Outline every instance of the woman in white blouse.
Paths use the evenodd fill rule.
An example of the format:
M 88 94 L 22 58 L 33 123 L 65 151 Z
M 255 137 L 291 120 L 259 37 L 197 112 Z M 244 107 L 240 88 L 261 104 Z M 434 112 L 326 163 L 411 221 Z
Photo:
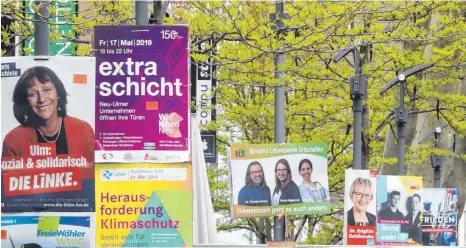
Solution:
M 313 165 L 309 159 L 302 159 L 299 164 L 299 174 L 303 177 L 303 181 L 300 185 L 299 188 L 301 196 L 303 202 L 312 202 L 327 201 L 330 199 L 328 190 L 322 186 L 320 182 L 316 181 L 312 182 L 311 177 L 313 170 Z

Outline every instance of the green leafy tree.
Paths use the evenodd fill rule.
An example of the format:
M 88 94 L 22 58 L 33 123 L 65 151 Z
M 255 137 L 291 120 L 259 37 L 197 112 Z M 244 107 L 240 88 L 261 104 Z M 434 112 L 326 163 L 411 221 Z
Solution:
M 21 47 L 21 55 L 25 54 L 29 54 L 33 51 L 31 47 L 23 47 L 24 42 L 31 43 L 34 39 L 34 13 L 39 13 L 40 6 L 47 6 L 49 16 L 41 16 L 44 22 L 49 23 L 50 33 L 50 42 L 52 47 L 59 39 L 61 43 L 72 42 L 76 47 L 71 55 L 83 56 L 87 56 L 91 55 L 91 36 L 92 28 L 97 25 L 121 25 L 125 24 L 130 25 L 135 23 L 133 10 L 134 4 L 132 1 L 45 1 L 38 5 L 33 1 L 2 0 L 1 5 L 2 18 L 10 19 L 11 24 L 2 29 L 2 41 L 9 49 L 2 48 L 2 56 L 13 54 L 14 48 Z M 72 32 L 63 33 L 60 26 L 71 26 Z M 12 44 L 13 37 L 19 37 L 19 42 Z M 65 6 L 69 6 L 66 11 L 58 10 Z M 69 11 L 73 9 L 76 11 Z
M 442 1 L 424 2 L 330 2 L 290 1 L 285 3 L 285 11 L 291 17 L 283 22 L 287 28 L 276 30 L 268 15 L 275 12 L 275 2 L 230 1 L 226 2 L 192 1 L 188 11 L 175 11 L 174 23 L 189 23 L 192 36 L 201 41 L 213 39 L 212 51 L 198 51 L 194 43 L 192 50 L 196 60 L 205 60 L 210 52 L 218 68 L 216 75 L 219 85 L 216 90 L 218 114 L 216 122 L 204 127 L 225 135 L 219 141 L 249 143 L 273 143 L 274 87 L 281 84 L 274 76 L 277 69 L 285 70 L 286 106 L 286 142 L 328 141 L 329 151 L 329 185 L 337 205 L 341 204 L 338 197 L 343 190 L 344 172 L 352 163 L 352 114 L 348 78 L 354 74 L 350 55 L 347 62 L 333 63 L 332 58 L 343 48 L 360 45 L 360 52 L 363 56 L 363 72 L 370 79 L 365 104 L 363 128 L 362 168 L 376 168 L 387 174 L 392 174 L 396 168 L 396 148 L 394 109 L 397 105 L 397 90 L 392 90 L 382 97 L 379 91 L 399 72 L 423 63 L 437 62 L 435 67 L 417 76 L 408 78 L 405 100 L 410 111 L 409 134 L 420 138 L 408 138 L 406 160 L 408 175 L 425 176 L 424 187 L 433 187 L 429 156 L 435 153 L 447 156 L 442 179 L 443 186 L 463 188 L 465 141 L 465 71 L 465 6 L 459 3 Z M 314 236 L 309 228 L 307 243 L 322 243 L 329 244 L 341 238 L 341 208 L 335 207 L 333 214 L 324 218 L 313 216 L 290 218 L 290 229 L 295 231 L 287 237 L 292 240 L 296 238 L 307 222 L 323 230 Z M 251 230 L 262 240 L 271 240 L 268 224 L 264 230 L 259 219 L 241 219 L 228 226 L 221 226 L 222 230 L 239 228 Z M 448 123 L 445 133 L 453 134 L 445 136 L 442 149 L 432 149 L 432 143 L 429 139 L 421 141 L 423 135 L 432 130 L 440 122 Z M 278 53 L 285 53 L 285 63 L 282 68 L 275 68 L 275 58 Z M 464 193 L 459 202 L 464 202 Z
M 213 205 L 214 211 L 221 213 L 228 214 L 230 207 L 230 194 L 228 190 L 228 168 L 225 166 L 216 167 L 211 166 L 207 168 L 209 186 L 211 190 L 211 194 L 214 198 Z

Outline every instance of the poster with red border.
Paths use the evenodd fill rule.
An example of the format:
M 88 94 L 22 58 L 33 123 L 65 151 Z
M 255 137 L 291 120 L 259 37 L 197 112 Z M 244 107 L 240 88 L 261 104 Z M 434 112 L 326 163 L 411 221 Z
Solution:
M 358 170 L 348 169 L 345 174 L 345 201 L 344 236 L 344 243 L 347 245 L 374 245 L 376 237 L 376 193 L 377 171 L 373 170 Z

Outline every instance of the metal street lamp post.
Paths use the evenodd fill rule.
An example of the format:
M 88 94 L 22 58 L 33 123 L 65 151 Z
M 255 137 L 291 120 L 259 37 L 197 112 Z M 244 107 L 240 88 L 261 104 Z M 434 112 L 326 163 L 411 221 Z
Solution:
M 275 76 L 280 82 L 280 86 L 275 86 L 275 95 L 274 114 L 275 118 L 274 123 L 274 139 L 275 143 L 285 143 L 285 99 L 284 76 L 284 72 L 283 68 L 284 62 L 284 49 L 282 48 L 276 55 L 275 61 L 275 65 L 276 69 Z M 270 15 L 270 20 L 274 22 L 274 26 L 273 27 L 277 35 L 283 34 L 285 26 L 282 20 L 285 19 L 289 19 L 289 14 L 284 11 L 284 0 L 276 0 L 276 12 Z M 285 230 L 286 216 L 282 216 L 282 218 L 275 216 L 273 226 L 274 234 L 273 241 L 285 241 Z
M 380 92 L 381 95 L 399 83 L 400 86 L 399 91 L 399 107 L 395 109 L 395 114 L 397 126 L 398 148 L 398 175 L 405 175 L 405 139 L 406 125 L 407 123 L 409 110 L 405 108 L 404 103 L 404 91 L 406 80 L 408 77 L 431 67 L 435 65 L 435 63 L 428 63 L 421 65 L 417 66 L 400 73 L 387 84 Z
M 353 102 L 353 114 L 354 118 L 353 131 L 353 169 L 361 169 L 362 165 L 362 127 L 363 105 L 364 96 L 367 94 L 367 83 L 368 81 L 366 76 L 362 74 L 361 61 L 360 53 L 357 46 L 353 48 L 345 49 L 339 52 L 333 60 L 336 64 L 338 62 L 348 54 L 353 51 L 353 59 L 354 63 L 355 73 L 349 80 L 350 84 L 350 96 Z

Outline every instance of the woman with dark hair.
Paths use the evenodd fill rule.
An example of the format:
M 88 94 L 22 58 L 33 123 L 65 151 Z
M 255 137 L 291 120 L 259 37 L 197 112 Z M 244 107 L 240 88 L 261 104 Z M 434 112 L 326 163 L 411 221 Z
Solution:
M 276 177 L 275 179 L 276 185 L 272 197 L 272 206 L 281 205 L 291 204 L 298 203 L 302 203 L 301 195 L 300 195 L 298 186 L 296 184 L 292 179 L 291 170 L 288 161 L 285 159 L 281 159 L 277 161 L 275 168 L 275 173 Z
M 14 116 L 21 125 L 15 128 L 6 135 L 3 145 L 2 157 L 17 156 L 23 156 L 29 153 L 29 147 L 26 147 L 22 144 L 35 143 L 56 143 L 56 154 L 71 154 L 84 155 L 87 159 L 89 163 L 93 164 L 94 160 L 94 133 L 91 126 L 86 122 L 67 115 L 67 93 L 63 84 L 57 76 L 51 69 L 41 66 L 37 66 L 28 69 L 20 77 L 15 87 L 13 94 L 13 106 Z
M 92 187 L 88 189 L 93 191 L 94 165 L 94 132 L 91 126 L 85 121 L 67 115 L 67 93 L 63 83 L 51 69 L 43 66 L 35 66 L 24 71 L 24 72 L 18 80 L 13 93 L 13 110 L 15 118 L 20 124 L 6 135 L 3 141 L 2 157 L 25 157 L 30 156 L 30 148 L 28 144 L 48 143 L 55 144 L 55 151 L 56 155 L 67 155 L 77 158 L 83 158 L 79 163 L 80 176 L 83 180 L 83 190 L 87 187 Z M 89 186 L 83 179 L 89 179 Z M 85 111 L 95 111 L 93 110 L 82 110 Z
M 320 182 L 316 181 L 312 182 L 311 177 L 313 170 L 313 165 L 309 159 L 302 159 L 299 164 L 299 174 L 303 177 L 303 181 L 299 187 L 300 192 L 303 202 L 310 202 L 329 201 L 329 194 L 328 190 L 322 186 Z

